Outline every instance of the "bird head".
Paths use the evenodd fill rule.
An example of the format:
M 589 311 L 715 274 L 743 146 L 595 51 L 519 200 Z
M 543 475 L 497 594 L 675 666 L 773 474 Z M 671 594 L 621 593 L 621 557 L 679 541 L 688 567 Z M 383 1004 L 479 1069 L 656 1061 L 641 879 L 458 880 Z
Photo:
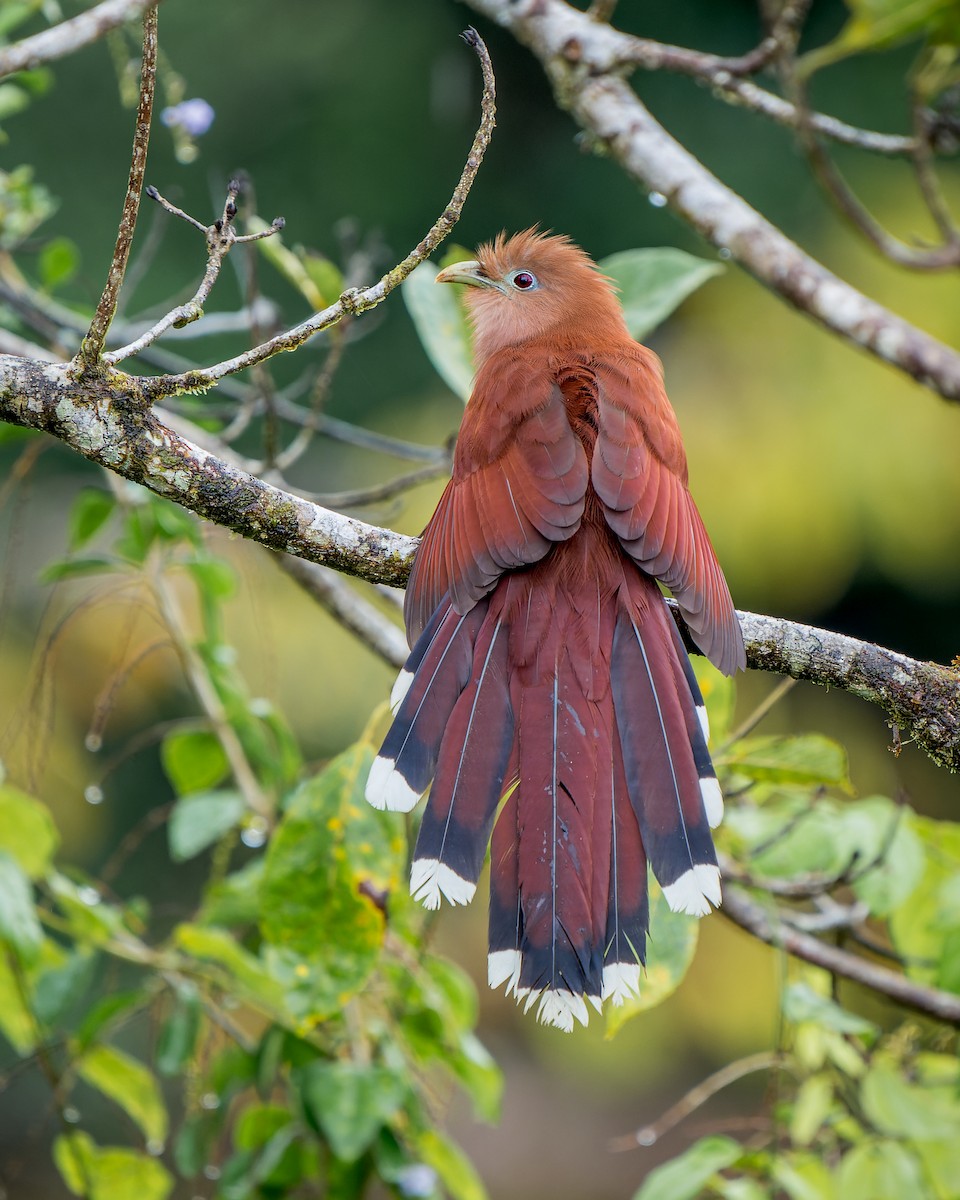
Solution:
M 467 303 L 475 334 L 475 350 L 479 365 L 499 350 L 549 335 L 561 338 L 568 333 L 582 337 L 595 327 L 629 338 L 611 281 L 601 274 L 589 256 L 565 236 L 542 234 L 533 229 L 508 237 L 504 234 L 478 248 L 477 259 L 455 263 L 438 274 L 436 282 L 468 284 Z

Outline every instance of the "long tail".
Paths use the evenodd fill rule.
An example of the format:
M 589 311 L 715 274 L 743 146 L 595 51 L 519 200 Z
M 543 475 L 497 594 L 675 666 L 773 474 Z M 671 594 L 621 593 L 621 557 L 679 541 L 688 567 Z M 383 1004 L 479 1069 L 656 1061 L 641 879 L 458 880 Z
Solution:
M 474 894 L 492 827 L 488 982 L 537 1007 L 540 1019 L 565 1030 L 588 1021 L 588 1004 L 619 1003 L 640 990 L 648 924 L 647 863 L 673 909 L 700 916 L 720 901 L 719 873 L 708 826 L 718 822 L 723 806 L 707 747 L 703 700 L 673 621 L 652 581 L 630 577 L 585 601 L 583 587 L 570 592 L 543 565 L 534 571 L 512 574 L 464 617 L 443 601 L 421 637 L 395 687 L 396 718 L 370 774 L 366 796 L 375 806 L 408 811 L 434 778 L 412 862 L 411 892 L 428 907 L 469 902 Z M 493 829 L 498 804 L 507 797 Z

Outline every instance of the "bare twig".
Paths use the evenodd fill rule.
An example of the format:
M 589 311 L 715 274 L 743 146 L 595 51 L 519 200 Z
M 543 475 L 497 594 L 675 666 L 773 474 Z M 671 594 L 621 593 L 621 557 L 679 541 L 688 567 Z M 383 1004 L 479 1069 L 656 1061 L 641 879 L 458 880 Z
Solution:
M 83 13 L 12 45 L 0 48 L 0 78 L 18 71 L 31 69 L 66 56 L 99 39 L 119 25 L 136 19 L 158 4 L 161 0 L 103 0 L 104 1 Z
M 793 928 L 781 915 L 771 911 L 750 899 L 738 887 L 730 887 L 725 890 L 721 913 L 743 929 L 771 945 L 780 947 L 788 953 L 888 997 L 903 1006 L 951 1024 L 960 1025 L 960 996 L 915 982 L 902 975 Z
M 98 364 L 115 311 L 131 248 L 138 214 L 148 149 L 155 87 L 158 40 L 158 16 L 156 6 L 145 11 L 143 22 L 143 42 L 139 99 L 128 183 L 114 251 L 106 283 L 88 332 L 81 345 L 78 355 L 78 365 L 84 370 L 93 369 Z
M 267 229 L 252 234 L 238 235 L 234 227 L 238 182 L 230 182 L 222 216 L 207 227 L 164 199 L 154 187 L 147 187 L 147 194 L 174 215 L 180 217 L 203 232 L 207 241 L 208 263 L 202 279 L 194 295 L 190 300 L 167 313 L 158 321 L 129 344 L 103 355 L 103 361 L 109 365 L 114 365 L 139 353 L 149 346 L 171 327 L 179 328 L 198 320 L 203 316 L 203 306 L 219 275 L 224 259 L 234 245 L 258 240 L 279 232 L 284 226 L 283 218 L 277 217 Z
M 333 493 L 322 493 L 311 496 L 317 502 L 334 509 L 355 508 L 391 499 L 417 485 L 437 479 L 449 474 L 450 462 L 446 460 L 425 466 L 377 485 Z
M 766 1051 L 754 1054 L 732 1062 L 703 1080 L 660 1116 L 654 1123 L 637 1129 L 634 1133 L 611 1139 L 609 1149 L 615 1152 L 652 1146 L 668 1132 L 698 1109 L 716 1094 L 740 1079 L 757 1072 L 775 1069 L 785 1064 L 784 1056 L 777 1052 Z
M 851 287 L 813 259 L 709 172 L 657 122 L 613 66 L 615 45 L 610 40 L 612 31 L 562 0 L 468 0 L 472 7 L 506 27 L 538 57 L 553 80 L 558 101 L 628 173 L 646 188 L 664 195 L 673 209 L 706 239 L 729 253 L 776 294 L 841 337 L 891 364 L 948 399 L 960 401 L 960 354 Z
M 484 80 L 481 121 L 459 181 L 447 206 L 422 240 L 406 257 L 370 288 L 346 290 L 337 302 L 298 325 L 239 355 L 209 367 L 185 372 L 179 375 L 161 375 L 143 381 L 143 394 L 152 401 L 180 392 L 206 389 L 224 377 L 245 369 L 283 352 L 295 349 L 319 332 L 337 323 L 346 315 L 357 315 L 378 305 L 422 262 L 436 249 L 457 222 L 490 140 L 495 122 L 495 81 L 487 48 L 477 32 L 470 28 L 462 36 L 479 56 Z

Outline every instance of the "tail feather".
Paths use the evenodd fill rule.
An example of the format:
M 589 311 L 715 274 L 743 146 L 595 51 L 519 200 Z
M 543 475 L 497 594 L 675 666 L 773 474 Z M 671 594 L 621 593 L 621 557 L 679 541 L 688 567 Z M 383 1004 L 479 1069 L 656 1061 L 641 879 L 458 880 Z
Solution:
M 514 735 L 514 722 L 508 687 L 507 639 L 502 620 L 489 620 L 480 632 L 474 651 L 474 673 L 455 705 L 443 736 L 436 772 L 414 852 L 411 875 L 411 893 L 428 908 L 439 908 L 441 894 L 454 904 L 467 904 L 474 895 L 494 820 Z
M 614 636 L 611 679 L 628 787 L 649 861 L 671 909 L 701 916 L 720 903 L 719 871 L 705 811 L 686 711 L 693 708 L 688 688 L 679 689 L 674 664 L 676 656 L 667 622 L 671 620 L 658 595 L 643 597 L 644 603 L 620 611 Z
M 464 616 L 458 615 L 446 600 L 428 624 L 412 652 L 395 688 L 399 702 L 393 724 L 373 765 L 366 786 L 366 798 L 376 808 L 410 812 L 433 778 L 445 728 L 455 704 L 472 676 L 474 642 L 488 605 L 485 599 Z
M 488 983 L 491 988 L 497 988 L 506 983 L 506 994 L 517 993 L 522 959 L 523 927 L 518 868 L 518 794 L 515 786 L 507 798 L 494 827 L 491 843 L 491 857 L 488 946 Z
M 669 617 L 668 622 L 676 649 L 674 665 L 686 718 L 687 729 L 699 780 L 700 792 L 709 826 L 714 829 L 721 823 L 724 811 L 723 797 L 709 750 L 709 722 L 703 695 L 675 622 Z M 689 692 L 689 703 L 684 688 L 684 682 Z
M 649 910 L 647 876 L 647 858 L 638 822 L 629 798 L 619 734 L 613 730 L 613 771 L 609 796 L 611 819 L 611 843 L 609 887 L 604 946 L 604 961 L 602 979 L 602 998 L 620 1006 L 632 995 L 639 994 L 641 969 L 645 962 L 646 937 L 649 926 Z

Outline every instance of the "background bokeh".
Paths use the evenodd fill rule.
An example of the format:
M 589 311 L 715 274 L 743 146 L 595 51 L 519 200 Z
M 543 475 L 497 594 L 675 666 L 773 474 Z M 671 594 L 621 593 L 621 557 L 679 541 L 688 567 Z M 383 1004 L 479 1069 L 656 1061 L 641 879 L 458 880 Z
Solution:
M 739 607 L 810 621 L 943 662 L 960 652 L 960 418 L 949 406 L 902 376 L 824 334 L 729 264 L 653 338 L 685 434 L 693 487 Z M 240 168 L 250 174 L 260 215 L 286 217 L 285 239 L 338 258 L 345 239 L 370 239 L 384 268 L 417 242 L 447 200 L 473 133 L 479 90 L 477 64 L 456 35 L 474 16 L 452 0 L 167 0 L 160 13 L 161 46 L 168 63 L 217 113 L 195 163 L 178 163 L 169 134 L 156 124 L 147 180 L 202 219 L 221 206 L 225 181 Z M 705 1072 L 774 1042 L 781 962 L 715 916 L 704 923 L 696 964 L 676 996 L 605 1043 L 599 1029 L 569 1037 L 538 1027 L 484 987 L 484 912 L 480 901 L 468 911 L 444 912 L 437 943 L 476 972 L 483 1008 L 482 1035 L 508 1074 L 503 1122 L 485 1129 L 456 1107 L 450 1121 L 497 1197 L 626 1197 L 652 1163 L 703 1130 L 756 1111 L 762 1085 L 745 1083 L 652 1151 L 611 1154 L 608 1139 L 652 1120 Z M 63 447 L 50 445 L 21 480 L 23 444 L 0 445 L 0 752 L 10 775 L 49 802 L 65 835 L 64 854 L 97 872 L 122 833 L 169 796 L 152 747 L 122 757 L 132 738 L 177 712 L 185 699 L 172 655 L 148 657 L 119 692 L 99 756 L 82 748 L 98 697 L 111 673 L 153 620 L 145 598 L 128 592 L 77 607 L 90 588 L 39 583 L 42 564 L 63 553 L 71 498 L 98 473 Z M 613 163 L 582 151 L 572 122 L 556 109 L 538 65 L 502 32 L 476 20 L 491 49 L 499 83 L 499 124 L 491 150 L 455 236 L 464 245 L 536 223 L 569 234 L 597 258 L 629 247 L 668 244 L 716 257 L 667 211 L 651 206 Z M 960 342 L 960 285 L 954 275 L 913 275 L 878 261 L 826 208 L 787 132 L 720 103 L 687 79 L 640 75 L 635 82 L 657 116 L 716 173 L 838 273 L 951 344 Z M 212 531 L 241 573 L 241 589 L 230 613 L 235 643 L 253 689 L 277 700 L 318 762 L 355 738 L 388 688 L 390 672 L 306 599 L 262 551 Z M 55 88 L 7 126 L 0 165 L 28 163 L 61 204 L 35 241 L 64 235 L 79 247 L 81 268 L 60 300 L 95 304 L 112 248 L 127 172 L 132 113 L 121 108 L 112 56 L 101 43 L 56 66 Z M 327 406 L 331 414 L 413 440 L 440 444 L 456 430 L 461 407 L 431 370 L 398 294 L 367 319 L 370 330 L 349 349 Z M 847 743 L 858 790 L 907 795 L 920 812 L 956 812 L 958 785 L 909 746 L 894 758 L 882 715 L 848 696 L 800 685 L 767 718 L 764 730 L 825 729 Z M 724 53 L 741 53 L 759 38 L 755 7 L 747 0 L 621 0 L 617 23 L 647 36 Z M 905 49 L 844 64 L 817 81 L 816 101 L 841 117 L 875 128 L 906 130 L 902 81 L 911 53 Z M 156 310 L 191 293 L 203 267 L 203 242 L 184 224 L 145 210 L 141 229 L 161 221 L 164 239 L 127 310 Z M 850 153 L 838 158 L 877 213 L 902 235 L 931 233 L 905 166 Z M 314 491 L 361 486 L 406 469 L 403 464 L 318 439 L 292 480 Z M 171 867 L 162 835 L 152 835 L 134 854 L 113 885 L 122 893 L 144 892 L 174 920 L 191 884 L 190 867 Z M 0 1093 L 0 1156 L 24 1156 L 45 1100 L 39 1084 L 34 1095 Z M 419 532 L 439 492 L 440 482 L 361 515 L 408 532 Z M 261 261 L 261 283 L 291 322 L 308 314 L 296 294 Z M 821 0 L 812 8 L 811 41 L 835 34 L 846 12 L 838 0 Z M 20 1173 L 27 1195 L 59 1194 L 41 1155 Z M 286 384 L 321 357 L 322 345 L 277 363 L 274 376 Z M 179 348 L 212 362 L 242 343 L 207 338 Z M 226 269 L 210 310 L 241 303 L 239 278 Z M 772 681 L 752 676 L 739 685 L 744 716 L 768 692 Z M 83 799 L 90 782 L 102 782 L 105 801 L 93 807 Z M 946 187 L 958 199 L 956 170 L 946 167 Z

